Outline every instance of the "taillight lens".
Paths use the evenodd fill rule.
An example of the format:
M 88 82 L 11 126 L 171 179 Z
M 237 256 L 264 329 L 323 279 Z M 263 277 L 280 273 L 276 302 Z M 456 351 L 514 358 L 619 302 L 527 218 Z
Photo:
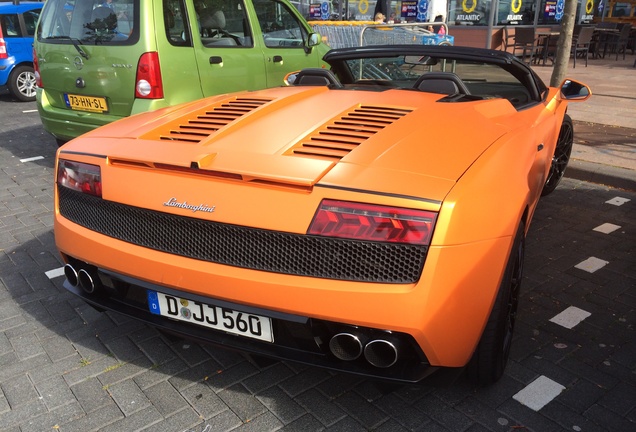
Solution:
M 42 86 L 42 82 L 40 73 L 39 68 L 39 60 L 38 62 L 37 54 L 35 48 L 33 48 L 33 59 L 34 73 L 36 81 L 36 85 L 40 88 L 44 88 Z
M 6 47 L 6 43 L 3 37 L 2 36 L 2 31 L 0 28 L 0 59 L 4 59 L 8 58 L 7 48 Z
M 164 98 L 163 88 L 158 53 L 156 52 L 148 52 L 141 55 L 138 65 L 136 79 L 135 95 L 137 98 L 154 99 Z
M 69 161 L 60 159 L 58 163 L 57 178 L 57 184 L 70 189 L 99 197 L 102 197 L 101 170 L 99 166 L 90 164 Z
M 426 245 L 430 244 L 437 215 L 435 212 L 411 209 L 323 199 L 308 231 L 308 234 L 373 241 Z

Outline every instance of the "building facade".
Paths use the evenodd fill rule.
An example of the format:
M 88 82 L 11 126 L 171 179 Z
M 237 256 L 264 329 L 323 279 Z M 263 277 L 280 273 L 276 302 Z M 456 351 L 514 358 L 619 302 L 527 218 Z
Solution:
M 448 25 L 457 45 L 484 47 L 489 43 L 491 48 L 497 48 L 497 38 L 492 37 L 504 27 L 523 26 L 531 26 L 544 28 L 559 27 L 566 0 L 379 0 L 384 4 L 377 4 L 376 0 L 345 0 L 341 2 L 337 0 L 317 2 L 316 0 L 299 0 L 297 7 L 311 20 L 341 20 L 372 21 L 376 11 L 381 7 L 385 17 L 393 17 L 392 21 L 399 22 L 433 21 L 437 18 L 445 21 Z M 587 24 L 604 21 L 621 22 L 629 22 L 636 27 L 636 0 L 617 1 L 613 0 L 577 0 L 576 24 Z

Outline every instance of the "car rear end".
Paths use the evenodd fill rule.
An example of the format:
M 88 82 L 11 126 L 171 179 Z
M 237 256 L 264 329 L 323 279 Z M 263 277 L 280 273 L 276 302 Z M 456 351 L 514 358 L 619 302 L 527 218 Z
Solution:
M 152 1 L 138 0 L 124 0 L 112 3 L 103 3 L 99 0 L 80 1 L 50 0 L 45 5 L 38 26 L 33 52 L 38 88 L 37 101 L 40 114 L 45 129 L 54 135 L 60 143 L 100 126 L 130 115 L 135 110 L 151 110 L 163 103 L 163 93 L 153 20 L 141 18 L 153 16 Z M 140 103 L 144 108 L 137 108 Z
M 31 48 L 37 20 L 43 3 L 36 2 L 20 3 L 14 4 L 0 4 L 0 93 L 8 91 L 17 99 L 23 101 L 34 101 L 35 89 L 33 71 Z
M 342 91 L 330 98 L 325 87 L 278 88 L 204 100 L 154 114 L 146 113 L 97 130 L 61 148 L 58 153 L 55 230 L 56 244 L 67 264 L 65 288 L 99 308 L 118 311 L 180 335 L 264 355 L 309 363 L 365 375 L 405 382 L 418 382 L 439 366 L 459 368 L 468 362 L 485 321 L 502 271 L 496 265 L 506 259 L 509 237 L 490 234 L 486 228 L 470 230 L 480 241 L 459 242 L 457 230 L 436 224 L 453 218 L 455 204 L 443 206 L 443 199 L 487 144 L 472 141 L 448 159 L 446 147 L 434 145 L 450 135 L 450 103 L 434 116 L 427 146 L 394 145 L 396 138 L 402 143 L 422 141 L 415 128 L 431 110 L 419 107 L 420 93 L 394 90 L 367 94 L 362 108 L 357 93 Z M 488 144 L 503 131 L 491 124 L 481 135 Z M 302 109 L 316 109 L 316 116 L 296 115 Z M 414 149 L 426 147 L 426 159 Z M 475 264 L 474 256 L 493 266 Z M 448 243 L 434 241 L 433 232 Z M 431 102 L 438 96 L 425 95 Z M 477 119 L 468 128 L 475 130 Z

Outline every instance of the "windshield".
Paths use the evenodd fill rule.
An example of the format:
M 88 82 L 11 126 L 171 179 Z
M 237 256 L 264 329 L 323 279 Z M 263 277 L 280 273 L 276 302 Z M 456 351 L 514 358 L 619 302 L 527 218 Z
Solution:
M 73 41 L 86 44 L 127 45 L 137 42 L 139 35 L 139 0 L 49 0 L 44 7 L 37 36 L 39 41 L 66 43 Z

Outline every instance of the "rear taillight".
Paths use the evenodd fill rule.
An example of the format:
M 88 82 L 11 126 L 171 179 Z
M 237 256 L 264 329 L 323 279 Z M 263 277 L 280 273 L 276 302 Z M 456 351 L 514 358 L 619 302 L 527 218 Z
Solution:
M 57 180 L 58 185 L 77 191 L 99 197 L 102 195 L 101 174 L 101 170 L 99 166 L 95 165 L 70 161 L 60 159 L 58 163 Z
M 3 37 L 2 29 L 0 26 L 0 59 L 4 59 L 8 58 L 6 43 Z
M 360 240 L 429 245 L 431 240 L 437 214 L 433 212 L 411 209 L 332 200 L 323 200 L 320 205 L 307 234 L 347 238 Z
M 163 88 L 160 68 L 158 54 L 157 52 L 148 52 L 143 54 L 140 58 L 138 65 L 136 78 L 135 95 L 138 98 L 153 99 L 163 98 Z
M 39 62 L 37 56 L 37 54 L 35 48 L 33 48 L 33 61 L 34 73 L 36 81 L 36 85 L 41 88 L 43 87 L 42 84 L 41 75 L 39 69 Z

